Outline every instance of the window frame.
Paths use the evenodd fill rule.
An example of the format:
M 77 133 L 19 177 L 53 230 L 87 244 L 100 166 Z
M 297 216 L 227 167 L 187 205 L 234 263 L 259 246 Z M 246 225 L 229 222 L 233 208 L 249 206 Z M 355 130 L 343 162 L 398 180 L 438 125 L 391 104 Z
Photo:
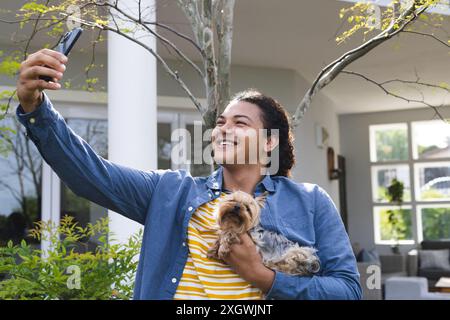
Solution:
M 421 214 L 420 209 L 424 207 L 430 207 L 435 205 L 450 206 L 450 199 L 446 200 L 417 200 L 417 194 L 416 187 L 421 187 L 417 184 L 420 183 L 416 174 L 416 164 L 421 164 L 419 165 L 446 163 L 450 162 L 450 157 L 424 159 L 414 158 L 413 150 L 414 148 L 413 127 L 413 123 L 418 122 L 423 122 L 426 120 L 408 120 L 410 121 L 387 123 L 375 123 L 369 125 L 369 153 L 370 189 L 370 194 L 372 215 L 374 223 L 374 227 L 373 225 L 375 245 L 394 245 L 395 241 L 381 240 L 381 232 L 378 221 L 376 221 L 376 214 L 375 210 L 380 207 L 388 207 L 393 205 L 385 202 L 376 202 L 374 199 L 374 188 L 377 183 L 377 177 L 373 174 L 376 167 L 386 167 L 398 165 L 407 165 L 409 169 L 410 190 L 411 194 L 411 201 L 403 201 L 402 208 L 411 207 L 411 215 L 413 241 L 407 240 L 400 240 L 398 245 L 411 245 L 423 242 L 423 231 L 421 221 Z M 408 160 L 384 161 L 373 161 L 373 156 L 376 151 L 375 132 L 374 127 L 381 126 L 399 125 L 402 124 L 407 124 Z

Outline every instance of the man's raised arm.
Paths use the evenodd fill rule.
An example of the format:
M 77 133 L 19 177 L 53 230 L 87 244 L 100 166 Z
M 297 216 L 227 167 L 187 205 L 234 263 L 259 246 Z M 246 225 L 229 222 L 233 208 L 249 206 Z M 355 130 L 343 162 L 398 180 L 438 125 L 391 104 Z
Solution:
M 58 82 L 62 78 L 68 58 L 58 52 L 46 48 L 30 55 L 21 65 L 17 85 L 17 94 L 20 104 L 17 109 L 17 116 L 19 120 L 25 127 L 29 138 L 33 141 L 43 158 L 52 168 L 69 188 L 78 195 L 124 215 L 140 223 L 144 223 L 151 196 L 160 179 L 162 172 L 158 171 L 145 172 L 114 164 L 96 154 L 94 150 L 68 127 L 63 118 L 53 107 L 51 102 L 42 90 L 57 90 L 62 87 Z M 54 81 L 47 82 L 38 78 L 43 75 L 51 77 Z

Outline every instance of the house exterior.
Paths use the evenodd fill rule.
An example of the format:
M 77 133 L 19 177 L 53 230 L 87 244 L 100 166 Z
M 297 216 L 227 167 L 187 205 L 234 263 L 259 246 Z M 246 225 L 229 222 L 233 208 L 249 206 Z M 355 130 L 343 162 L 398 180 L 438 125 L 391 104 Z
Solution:
M 329 87 L 319 93 L 299 126 L 295 128 L 296 165 L 293 171 L 293 180 L 318 184 L 328 192 L 339 209 L 339 181 L 328 179 L 327 147 L 346 158 L 346 185 L 348 232 L 352 243 L 364 248 L 376 248 L 382 253 L 389 253 L 392 240 L 383 238 L 383 212 L 389 205 L 377 192 L 388 186 L 377 183 L 378 175 L 403 177 L 409 197 L 404 204 L 409 216 L 405 220 L 410 231 L 401 244 L 401 250 L 405 253 L 426 238 L 424 223 L 429 208 L 443 210 L 442 216 L 450 215 L 450 200 L 448 192 L 433 195 L 421 189 L 429 180 L 450 177 L 449 143 L 419 156 L 416 136 L 425 134 L 418 129 L 421 123 L 428 122 L 431 128 L 439 124 L 432 110 L 419 103 L 408 103 L 385 95 L 375 86 L 360 79 L 342 75 Z M 90 56 L 87 52 L 94 35 L 89 30 L 71 54 L 65 80 L 71 80 L 71 87 L 48 93 L 55 107 L 77 133 L 90 142 L 99 153 L 114 162 L 144 170 L 161 169 L 187 169 L 196 174 L 205 174 L 205 168 L 178 164 L 171 154 L 171 132 L 180 127 L 193 132 L 195 121 L 201 121 L 201 117 L 185 94 L 148 52 L 127 40 L 109 33 L 106 44 L 100 45 L 95 59 L 105 67 L 92 71 L 98 79 L 99 90 L 91 92 L 81 89 L 84 75 L 83 68 Z M 341 1 L 267 1 L 249 0 L 236 3 L 231 78 L 231 93 L 248 88 L 257 88 L 278 100 L 292 113 L 322 67 L 362 41 L 358 36 L 338 47 L 334 41 L 336 30 L 339 26 L 339 9 L 349 4 Z M 86 223 L 108 215 L 111 219 L 111 227 L 118 241 L 123 241 L 140 227 L 135 223 L 71 193 L 45 163 L 35 170 L 42 182 L 36 186 L 29 171 L 19 178 L 14 153 L 2 158 L 0 169 L 0 215 L 5 219 L 12 213 L 23 209 L 17 199 L 24 195 L 39 205 L 40 218 L 57 223 L 63 214 L 69 214 Z M 382 80 L 394 78 L 414 79 L 414 68 L 431 83 L 447 82 L 450 71 L 447 52 L 428 39 L 409 37 L 405 35 L 397 38 L 355 63 L 354 69 Z M 175 4 L 147 0 L 147 4 L 155 8 L 147 18 L 175 26 L 182 32 L 190 33 L 188 22 Z M 146 43 L 167 59 L 168 63 L 179 72 L 196 96 L 203 100 L 202 82 L 188 65 L 179 61 L 162 45 L 152 38 Z M 404 156 L 382 159 L 372 147 L 378 143 L 376 132 L 404 132 Z M 13 41 L 19 36 L 15 25 L 0 27 L 0 50 L 5 52 L 19 48 Z M 450 117 L 450 95 L 422 88 L 431 103 L 439 103 L 441 115 Z M 1 90 L 15 88 L 14 80 L 0 77 Z M 1 4 L 16 11 L 24 1 L 7 1 Z M 433 135 L 437 139 L 450 138 L 450 132 L 442 130 Z M 323 144 L 317 128 L 325 128 L 329 136 Z M 32 51 L 38 50 L 43 44 L 38 37 L 32 44 Z M 414 95 L 415 89 L 401 87 L 401 93 Z M 193 57 L 192 49 L 182 43 L 180 47 Z M 389 151 L 392 146 L 387 144 L 382 150 Z M 21 194 L 20 183 L 25 184 Z M 318 25 L 317 17 L 323 17 Z

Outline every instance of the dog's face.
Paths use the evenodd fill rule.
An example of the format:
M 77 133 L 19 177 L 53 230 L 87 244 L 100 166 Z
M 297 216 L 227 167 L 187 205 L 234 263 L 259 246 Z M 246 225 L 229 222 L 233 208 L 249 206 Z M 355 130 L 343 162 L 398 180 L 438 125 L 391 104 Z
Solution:
M 233 230 L 240 234 L 246 232 L 258 224 L 259 220 L 260 210 L 264 204 L 266 195 L 259 196 L 255 199 L 247 193 L 242 191 L 237 191 L 232 194 L 226 195 L 220 204 L 218 216 L 218 224 L 222 230 Z

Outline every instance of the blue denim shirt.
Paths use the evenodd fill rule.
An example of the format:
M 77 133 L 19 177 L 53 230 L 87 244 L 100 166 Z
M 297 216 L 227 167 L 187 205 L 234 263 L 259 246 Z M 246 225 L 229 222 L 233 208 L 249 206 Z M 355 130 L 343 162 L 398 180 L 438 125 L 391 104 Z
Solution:
M 218 197 L 222 188 L 222 166 L 208 177 L 193 177 L 184 170 L 154 170 L 146 172 L 118 165 L 100 157 L 88 144 L 68 127 L 63 118 L 53 107 L 48 97 L 44 93 L 44 101 L 36 110 L 25 114 L 20 104 L 17 109 L 17 117 L 26 128 L 28 137 L 34 142 L 42 156 L 69 188 L 78 195 L 121 214 L 144 225 L 144 233 L 134 292 L 134 299 L 173 299 L 188 256 L 187 229 L 191 215 L 201 205 Z M 316 247 L 321 263 L 321 271 L 315 276 L 295 276 L 276 271 L 273 284 L 267 295 L 268 299 L 361 299 L 361 289 L 355 258 L 346 232 L 336 207 L 326 192 L 315 184 L 297 183 L 286 177 L 266 176 L 256 187 L 255 195 L 268 191 L 266 204 L 261 213 L 261 223 L 264 228 L 278 232 L 301 245 Z

